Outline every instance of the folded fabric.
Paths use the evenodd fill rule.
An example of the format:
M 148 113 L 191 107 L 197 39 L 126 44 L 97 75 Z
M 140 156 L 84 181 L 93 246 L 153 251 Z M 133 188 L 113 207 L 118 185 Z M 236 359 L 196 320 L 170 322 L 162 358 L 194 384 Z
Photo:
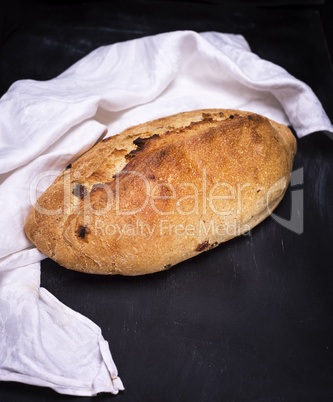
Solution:
M 44 257 L 28 240 L 24 233 L 24 222 L 33 203 L 67 164 L 71 162 L 105 135 L 114 135 L 129 126 L 174 113 L 201 108 L 233 108 L 257 112 L 284 124 L 291 124 L 299 137 L 318 131 L 333 132 L 333 128 L 320 103 L 310 88 L 280 67 L 253 54 L 244 38 L 238 35 L 209 32 L 200 34 L 192 31 L 177 31 L 115 44 L 98 48 L 54 79 L 43 82 L 28 80 L 17 81 L 0 100 L 0 224 L 7 229 L 1 234 L 0 259 L 0 380 L 21 382 L 50 387 L 60 393 L 75 395 L 95 395 L 100 392 L 116 393 L 124 389 L 109 349 L 100 329 L 91 321 L 65 306 L 45 289 L 40 287 L 40 262 Z

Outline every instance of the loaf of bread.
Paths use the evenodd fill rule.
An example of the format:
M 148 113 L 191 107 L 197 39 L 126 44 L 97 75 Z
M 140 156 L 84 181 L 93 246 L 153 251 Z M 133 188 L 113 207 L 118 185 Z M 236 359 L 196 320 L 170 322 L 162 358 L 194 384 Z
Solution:
M 193 257 L 251 229 L 269 215 L 283 198 L 288 185 L 296 148 L 296 139 L 287 127 L 257 114 L 236 110 L 208 109 L 181 113 L 129 128 L 121 133 L 102 140 L 63 171 L 54 182 L 39 198 L 27 217 L 25 228 L 26 234 L 41 252 L 67 268 L 88 273 L 102 274 L 142 275 L 167 269 L 186 259 Z

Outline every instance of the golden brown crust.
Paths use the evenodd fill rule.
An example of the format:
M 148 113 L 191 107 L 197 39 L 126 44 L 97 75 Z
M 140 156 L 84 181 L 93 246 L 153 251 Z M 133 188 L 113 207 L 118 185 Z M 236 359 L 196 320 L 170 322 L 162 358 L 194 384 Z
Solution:
M 287 127 L 257 114 L 234 110 L 209 109 L 182 113 L 129 128 L 121 133 L 98 143 L 64 171 L 40 198 L 28 216 L 25 228 L 27 236 L 42 252 L 67 268 L 90 273 L 134 275 L 150 273 L 169 268 L 177 263 L 214 247 L 250 229 L 267 217 L 281 200 L 287 188 L 296 148 L 295 138 Z

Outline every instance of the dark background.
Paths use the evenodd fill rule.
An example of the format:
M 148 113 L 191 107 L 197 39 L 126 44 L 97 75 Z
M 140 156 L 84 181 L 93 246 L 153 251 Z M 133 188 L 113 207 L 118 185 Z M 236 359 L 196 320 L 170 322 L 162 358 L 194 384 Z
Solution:
M 292 191 L 303 191 L 304 207 L 304 231 L 301 235 L 288 230 L 269 218 L 245 236 L 241 236 L 209 252 L 182 263 L 168 271 L 143 277 L 101 277 L 68 271 L 49 260 L 42 262 L 42 285 L 67 305 L 90 318 L 100 326 L 110 348 L 126 390 L 115 397 L 107 394 L 100 395 L 94 400 L 152 401 L 333 401 L 333 395 L 333 249 L 332 245 L 333 227 L 332 201 L 333 195 L 332 141 L 323 133 L 314 133 L 300 140 L 293 170 L 303 167 L 303 183 L 290 189 L 276 211 L 277 215 L 289 220 Z M 119 1 L 25 1 L 12 1 L 0 7 L 0 95 L 4 94 L 12 83 L 19 79 L 49 80 L 99 46 L 167 31 L 189 29 L 200 31 L 214 30 L 245 35 L 254 53 L 285 68 L 293 75 L 309 84 L 321 101 L 329 117 L 333 121 L 332 18 L 332 2 L 316 1 L 134 1 Z M 0 383 L 0 401 L 84 401 L 93 399 L 59 395 L 52 390 L 14 383 Z

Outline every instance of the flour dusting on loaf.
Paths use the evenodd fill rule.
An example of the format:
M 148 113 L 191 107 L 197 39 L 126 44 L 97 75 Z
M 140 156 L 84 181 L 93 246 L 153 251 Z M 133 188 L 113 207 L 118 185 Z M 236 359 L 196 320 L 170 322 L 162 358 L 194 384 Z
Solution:
M 139 275 L 165 270 L 186 259 L 193 257 L 251 229 L 270 214 L 283 198 L 288 185 L 296 148 L 295 138 L 287 127 L 254 113 L 223 109 L 208 109 L 181 113 L 152 121 L 127 129 L 121 133 L 102 140 L 63 171 L 54 182 L 39 198 L 28 215 L 25 227 L 26 234 L 41 252 L 67 268 L 88 273 L 105 274 Z

